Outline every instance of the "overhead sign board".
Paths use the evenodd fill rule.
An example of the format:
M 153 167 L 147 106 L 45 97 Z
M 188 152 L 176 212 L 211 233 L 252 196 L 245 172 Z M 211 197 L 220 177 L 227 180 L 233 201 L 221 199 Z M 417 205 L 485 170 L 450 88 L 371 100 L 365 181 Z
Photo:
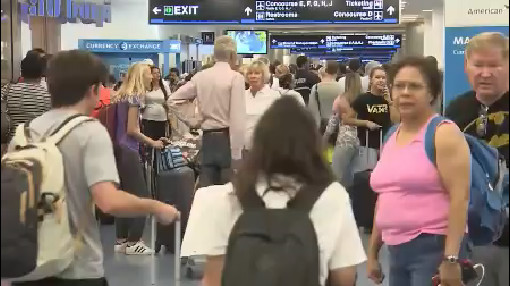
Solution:
M 400 15 L 400 0 L 280 0 L 261 1 L 253 0 L 189 0 L 185 1 L 179 0 L 149 0 L 149 24 L 202 24 L 206 23 L 225 24 L 333 24 L 337 23 L 350 24 L 398 24 Z
M 305 49 L 344 50 L 349 50 L 361 48 L 368 49 L 397 49 L 401 47 L 401 42 L 402 38 L 400 34 L 346 34 L 338 35 L 328 34 L 318 35 L 286 34 L 278 35 L 270 34 L 270 48 L 273 49 Z
M 385 54 L 387 53 L 392 54 L 398 51 L 395 49 L 339 49 L 323 49 L 303 48 L 299 48 L 297 49 L 290 49 L 290 53 L 308 53 L 313 54 L 311 53 L 318 54 L 342 54 L 349 55 L 353 57 L 356 57 L 351 55 L 372 55 Z
M 181 48 L 181 42 L 174 40 L 164 40 L 166 41 L 150 40 L 145 41 L 137 40 L 97 40 L 81 39 L 78 44 L 80 49 L 101 53 L 179 53 Z

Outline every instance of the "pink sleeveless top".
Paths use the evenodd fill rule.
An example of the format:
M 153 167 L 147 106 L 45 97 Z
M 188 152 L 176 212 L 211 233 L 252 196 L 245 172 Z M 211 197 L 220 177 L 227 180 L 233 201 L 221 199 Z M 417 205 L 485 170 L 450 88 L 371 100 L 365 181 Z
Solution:
M 371 186 L 374 191 L 379 194 L 377 212 L 375 220 L 375 224 L 382 233 L 382 239 L 386 245 L 399 245 L 410 241 L 421 234 L 435 234 L 446 235 L 447 231 L 449 210 L 449 196 L 442 184 L 439 173 L 434 165 L 428 158 L 425 151 L 424 138 L 428 122 L 411 142 L 403 146 L 397 145 L 396 138 L 400 128 L 390 137 L 384 146 L 380 159 L 371 176 Z M 447 120 L 444 124 L 454 124 Z

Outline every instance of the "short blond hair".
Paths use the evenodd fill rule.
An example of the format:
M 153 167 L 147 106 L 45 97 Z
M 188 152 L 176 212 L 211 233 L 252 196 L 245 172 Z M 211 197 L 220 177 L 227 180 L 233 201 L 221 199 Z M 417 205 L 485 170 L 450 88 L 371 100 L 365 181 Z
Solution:
M 263 61 L 258 60 L 254 61 L 249 65 L 248 65 L 245 71 L 245 76 L 246 78 L 248 74 L 252 72 L 257 72 L 262 73 L 263 77 L 264 83 L 268 83 L 270 79 L 271 75 L 268 65 L 266 65 Z
M 263 63 L 268 66 L 270 65 L 270 60 L 268 58 L 262 57 L 260 57 L 255 60 L 260 61 Z
M 497 48 L 501 49 L 503 58 L 508 60 L 509 54 L 509 39 L 504 35 L 500 33 L 494 32 L 485 32 L 476 35 L 470 40 L 466 46 L 465 53 L 466 58 L 469 58 L 473 52 L 484 50 L 492 48 Z
M 290 73 L 290 68 L 286 65 L 282 65 L 284 64 L 277 66 L 275 70 L 275 74 L 279 76 L 282 76 Z
M 235 41 L 231 37 L 227 35 L 224 35 L 217 38 L 214 43 L 214 59 L 218 61 L 231 61 L 232 59 L 232 55 L 237 55 L 237 49 Z

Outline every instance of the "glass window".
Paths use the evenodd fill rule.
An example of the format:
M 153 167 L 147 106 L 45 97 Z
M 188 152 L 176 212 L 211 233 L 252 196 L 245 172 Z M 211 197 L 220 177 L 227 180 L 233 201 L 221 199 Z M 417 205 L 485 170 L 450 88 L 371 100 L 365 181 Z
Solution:
M 11 18 L 12 12 L 11 0 L 1 0 L 1 41 L 0 45 L 1 51 L 1 79 L 2 85 L 12 80 L 12 16 Z

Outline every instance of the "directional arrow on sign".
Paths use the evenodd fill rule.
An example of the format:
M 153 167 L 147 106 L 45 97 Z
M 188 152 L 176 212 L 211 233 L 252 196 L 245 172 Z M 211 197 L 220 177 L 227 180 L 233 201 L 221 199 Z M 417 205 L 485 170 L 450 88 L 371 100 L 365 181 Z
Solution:
M 248 17 L 252 11 L 253 11 L 250 7 L 246 7 L 245 10 L 244 10 L 247 15 Z
M 162 11 L 159 7 L 156 7 L 153 9 L 153 13 L 156 15 L 158 15 L 158 13 Z
M 324 39 L 320 39 L 322 40 L 319 42 L 324 43 Z
M 400 42 L 400 39 L 396 39 L 395 42 L 398 43 Z
M 272 42 L 274 43 L 278 42 L 277 41 L 273 39 Z
M 394 11 L 395 11 L 395 8 L 393 6 L 389 6 L 391 7 L 388 7 L 387 11 L 388 11 L 390 16 L 392 16 Z

